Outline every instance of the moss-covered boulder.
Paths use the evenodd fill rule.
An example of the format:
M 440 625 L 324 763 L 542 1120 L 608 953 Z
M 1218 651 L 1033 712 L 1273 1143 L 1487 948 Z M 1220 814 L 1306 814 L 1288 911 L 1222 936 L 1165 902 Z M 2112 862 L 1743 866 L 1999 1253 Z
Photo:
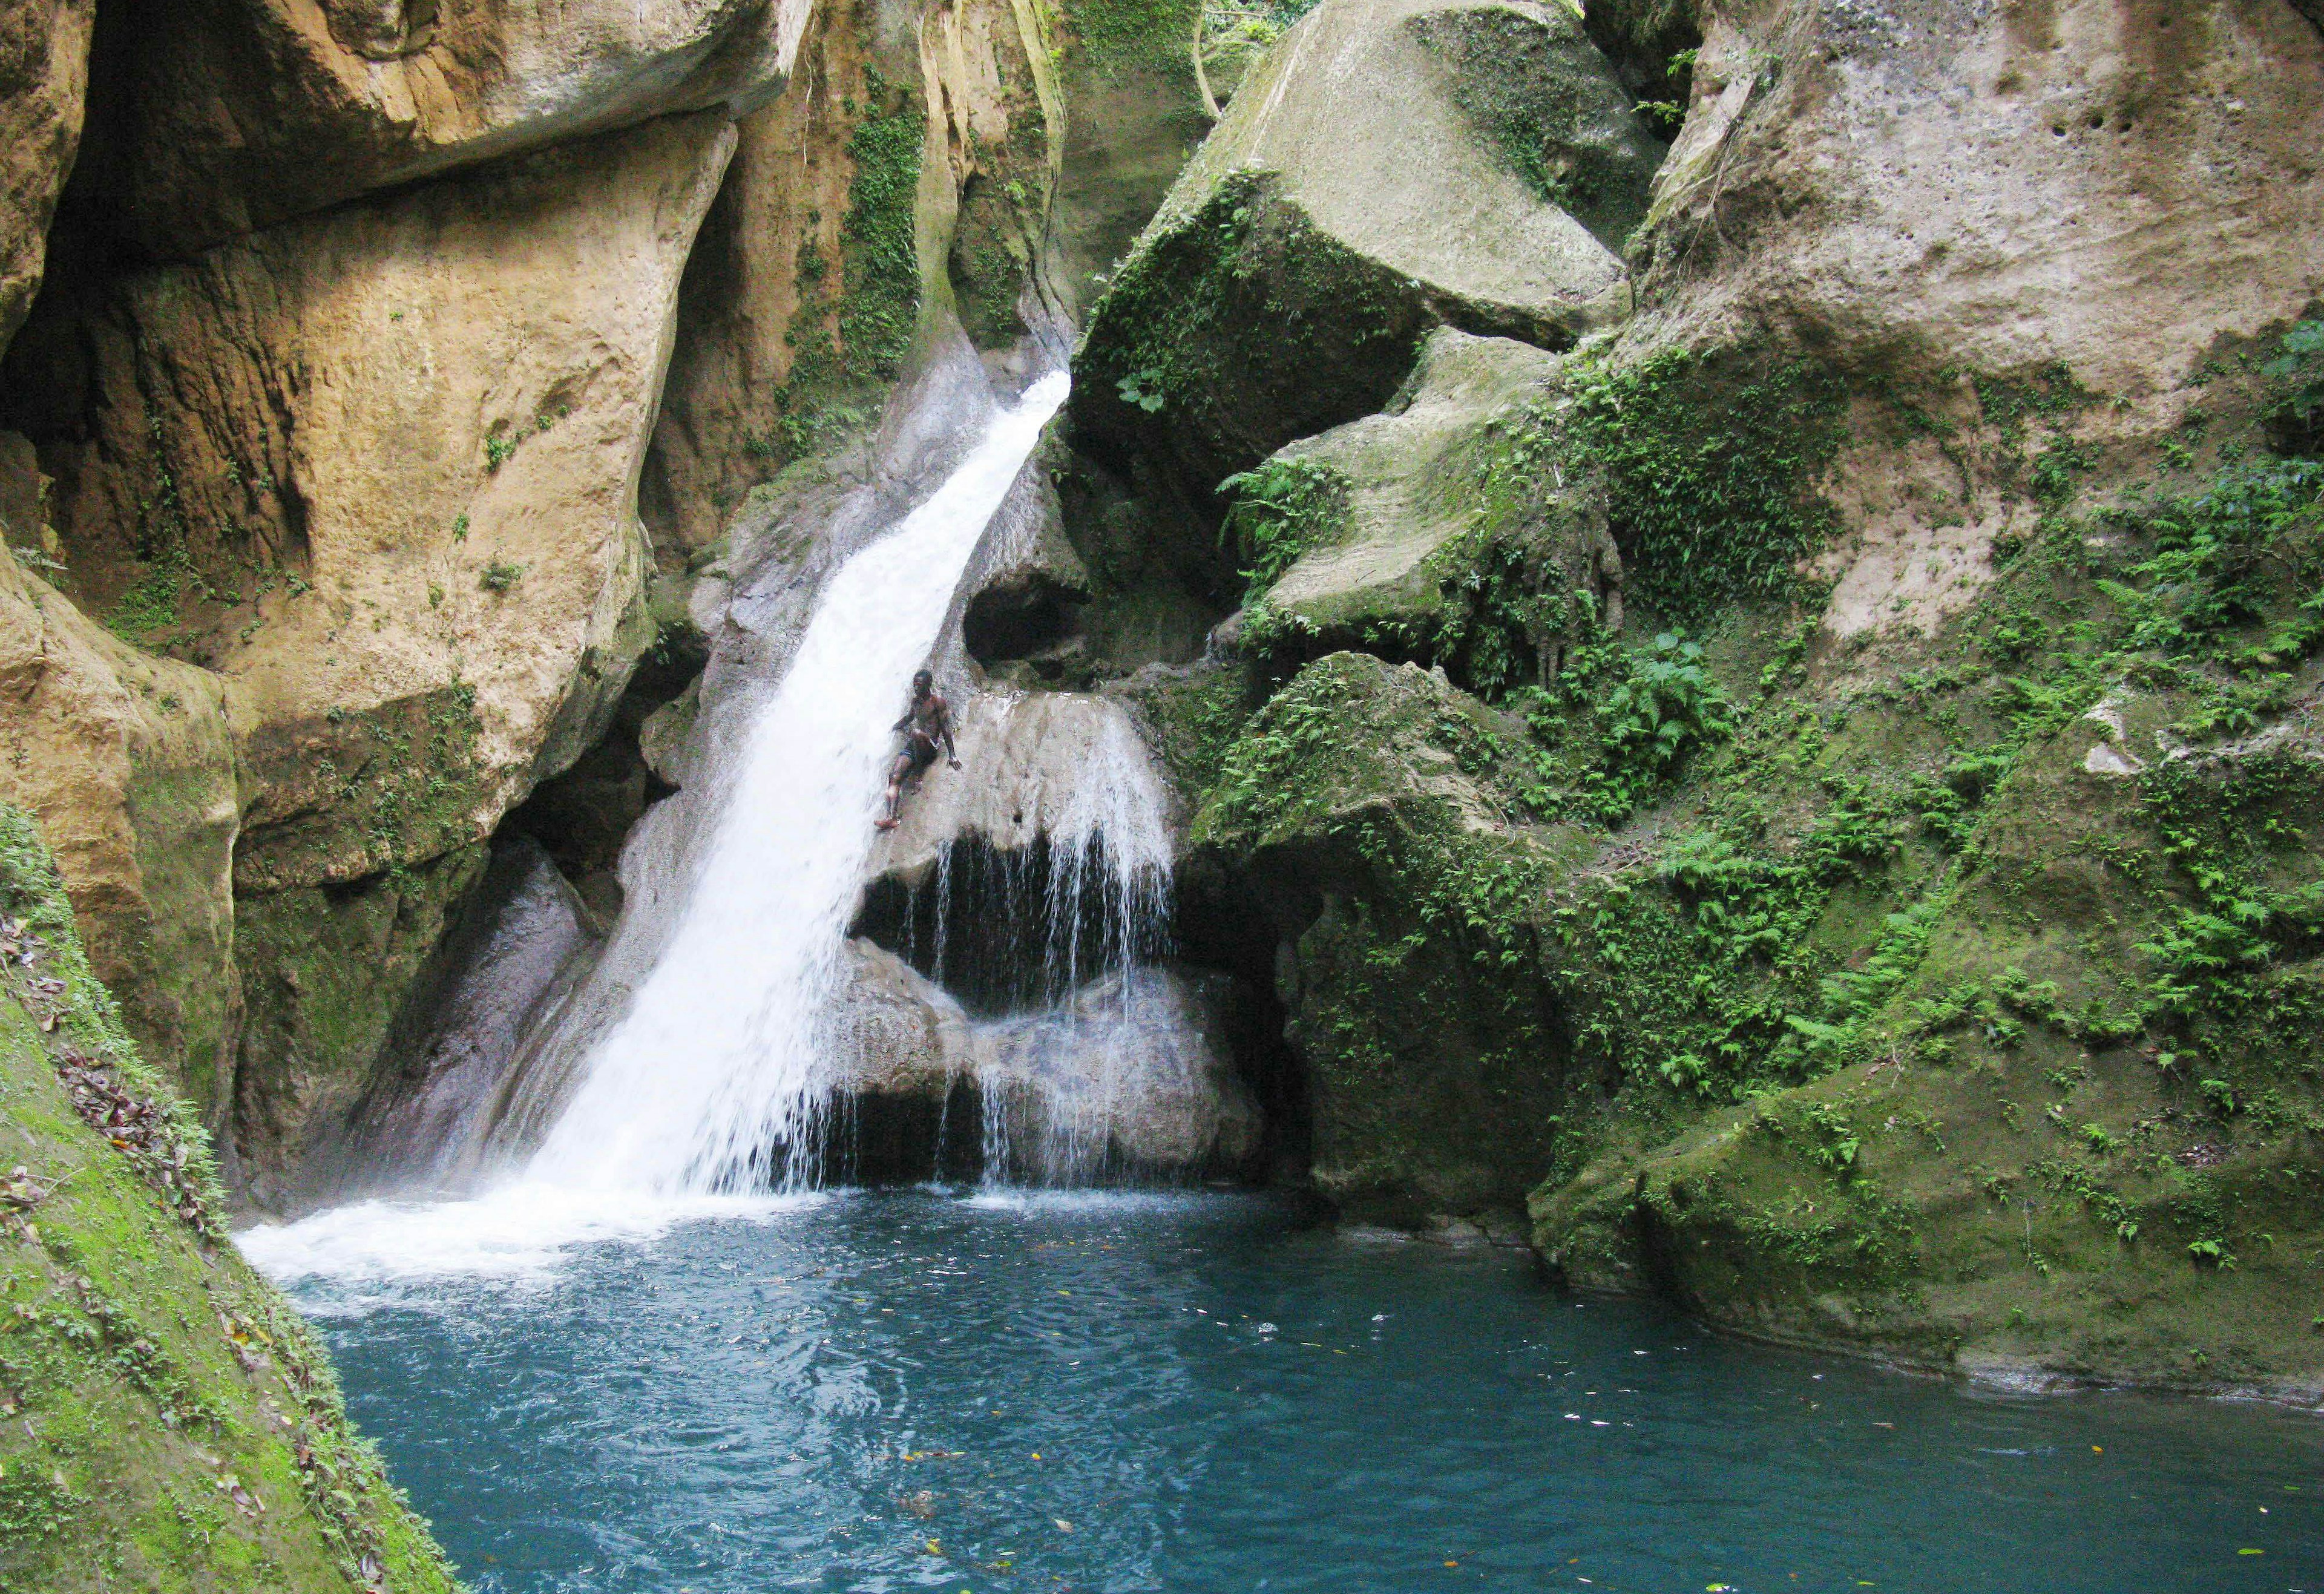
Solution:
M 1427 670 L 1343 652 L 1310 664 L 1253 719 L 1227 752 L 1194 830 L 1196 871 L 1221 871 L 1237 880 L 1245 910 L 1263 917 L 1277 938 L 1276 981 L 1288 1019 L 1286 1037 L 1307 1071 L 1315 1183 L 1353 1213 L 1407 1221 L 1514 1204 L 1553 1156 L 1568 1055 L 1551 986 L 1541 977 L 1535 948 L 1551 887 L 1589 853 L 1568 828 L 1512 825 L 1521 728 Z
M 1602 485 L 1588 469 L 1547 473 L 1513 469 L 1555 410 L 1557 357 L 1515 340 L 1478 337 L 1447 327 L 1431 334 L 1405 390 L 1386 410 L 1289 446 L 1238 480 L 1229 521 L 1250 566 L 1265 625 L 1309 653 L 1348 646 L 1429 662 L 1459 650 L 1480 608 L 1499 605 L 1512 621 L 1527 674 L 1557 665 L 1546 610 L 1527 600 L 1584 592 L 1619 626 L 1621 562 L 1606 526 Z
M 1397 391 L 1422 337 L 1439 324 L 1558 347 L 1629 312 L 1630 292 L 1622 263 L 1575 213 L 1614 231 L 1637 214 L 1659 154 L 1575 17 L 1558 6 L 1436 0 L 1325 0 L 1252 69 L 1093 313 L 1078 363 L 1075 423 L 1106 447 L 1167 462 L 1181 490 L 1196 497 L 1286 443 L 1376 410 Z
M 20 811 L 0 806 L 0 1112 L 17 1144 L 0 1189 L 0 1585 L 46 1591 L 263 1589 L 447 1594 L 456 1584 L 428 1531 L 385 1479 L 376 1456 L 351 1432 L 323 1349 L 275 1290 L 244 1264 L 222 1230 L 221 1196 L 202 1131 L 171 1090 L 139 1059 L 108 994 L 88 972 L 59 880 L 33 827 Z

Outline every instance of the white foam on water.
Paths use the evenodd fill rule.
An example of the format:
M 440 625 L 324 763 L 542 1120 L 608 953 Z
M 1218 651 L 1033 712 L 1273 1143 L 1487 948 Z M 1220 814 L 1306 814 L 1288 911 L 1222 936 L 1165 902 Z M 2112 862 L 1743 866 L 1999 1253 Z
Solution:
M 624 1018 L 586 1061 L 572 1099 L 529 1165 L 531 1178 L 576 1188 L 703 1193 L 778 1179 L 795 1186 L 810 1178 L 823 1025 L 839 980 L 844 930 L 862 883 L 906 682 L 934 648 L 968 561 L 1069 385 L 1060 373 L 1042 379 L 1016 408 L 1001 414 L 954 474 L 892 531 L 853 557 L 827 584 L 783 682 L 753 726 L 736 784 L 683 917 Z
M 829 1198 L 818 1194 L 641 1196 L 525 1182 L 504 1186 L 472 1200 L 418 1202 L 375 1200 L 325 1211 L 290 1224 L 263 1224 L 237 1232 L 235 1242 L 251 1263 L 285 1286 L 320 1280 L 395 1295 L 402 1287 L 469 1279 L 520 1284 L 547 1282 L 576 1247 L 608 1242 L 650 1243 L 680 1222 L 708 1219 L 768 1219 L 820 1204 Z
M 975 1210 L 1034 1215 L 1103 1217 L 1120 1214 L 1186 1211 L 1232 1205 L 1254 1200 L 1247 1192 L 1083 1187 L 1047 1188 L 986 1186 L 961 1198 L 963 1204 Z

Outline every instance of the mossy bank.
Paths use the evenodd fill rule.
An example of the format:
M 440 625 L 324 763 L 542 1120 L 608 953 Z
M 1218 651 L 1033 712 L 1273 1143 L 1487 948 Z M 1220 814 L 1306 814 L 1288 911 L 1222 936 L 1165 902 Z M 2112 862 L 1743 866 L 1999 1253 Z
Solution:
M 0 1588 L 44 1594 L 112 1589 L 452 1591 L 458 1587 L 439 1550 L 348 1424 L 326 1352 L 281 1296 L 242 1261 L 224 1230 L 223 1200 L 204 1133 L 174 1092 L 140 1058 L 106 990 L 91 976 L 53 867 L 35 828 L 19 810 L 0 806 L 0 1082 L 14 1145 L 0 1201 Z

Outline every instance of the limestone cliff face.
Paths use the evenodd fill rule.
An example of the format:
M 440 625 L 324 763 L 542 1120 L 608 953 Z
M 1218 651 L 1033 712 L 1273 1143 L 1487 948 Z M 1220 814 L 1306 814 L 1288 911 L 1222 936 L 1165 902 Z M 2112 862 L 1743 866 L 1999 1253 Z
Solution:
M 1894 596 L 1914 626 L 1961 608 L 1984 579 L 1986 547 L 2030 525 L 2030 505 L 2012 503 L 1997 433 L 1956 377 L 2029 378 L 2062 370 L 2108 402 L 2076 422 L 2083 446 L 2119 447 L 2170 432 L 2205 410 L 2203 372 L 2227 345 L 2259 337 L 2302 311 L 2324 281 L 2324 196 L 2310 134 L 2324 35 L 2282 1 L 2196 7 L 2089 0 L 2029 9 L 1912 3 L 1845 14 L 1809 5 L 1702 5 L 1686 123 L 1655 182 L 1652 209 L 1638 241 L 1642 314 L 1628 337 L 1634 348 L 1756 342 L 1800 350 L 1861 375 L 1914 386 L 1977 446 L 1949 450 L 1859 434 L 1831 464 L 1831 492 L 1851 502 L 1843 540 L 1821 556 L 1840 583 L 1830 621 L 1838 635 L 1870 629 Z M 1647 20 L 1652 7 L 1614 6 L 1616 15 Z
M 1700 338 L 1705 327 L 1766 325 L 1806 345 L 1969 371 L 2030 371 L 2062 360 L 2089 388 L 2144 402 L 2177 389 L 2222 336 L 2250 336 L 2301 309 L 2324 270 L 2312 121 L 2324 38 L 2283 0 L 2197 5 L 2098 0 L 2004 7 L 1912 0 L 1858 10 L 1789 4 L 1702 5 L 1687 122 L 1656 181 L 1645 252 L 1646 331 Z
M 14 419 L 39 440 L 60 558 L 39 604 L 49 633 L 94 638 L 89 613 L 111 628 L 91 656 L 170 684 L 111 691 L 165 730 L 184 715 L 210 732 L 198 761 L 182 735 L 107 736 L 124 712 L 53 692 L 9 705 L 18 745 L 62 731 L 54 762 L 16 768 L 17 795 L 51 826 L 105 959 L 136 1014 L 171 1012 L 145 1033 L 221 1121 L 230 1110 L 275 1133 L 331 1094 L 316 1081 L 383 1026 L 427 935 L 400 957 L 363 936 L 324 952 L 283 894 L 336 890 L 305 917 L 443 912 L 451 882 L 420 890 L 432 859 L 478 842 L 538 779 L 571 762 L 602 732 L 637 653 L 653 639 L 634 491 L 688 246 L 733 143 L 729 123 L 703 115 L 661 120 L 584 145 L 585 161 L 527 160 L 226 244 L 192 262 L 60 290 L 13 352 Z M 190 992 L 255 991 L 257 1027 L 239 1033 L 235 1003 Z M 238 936 L 214 865 L 223 846 L 244 910 Z M 209 925 L 194 963 L 161 953 L 196 924 Z M 236 1087 L 236 1051 L 257 1065 Z M 101 771 L 85 755 L 120 748 Z
M 678 343 L 647 467 L 642 508 L 659 542 L 672 552 L 698 550 L 718 538 L 750 487 L 875 417 L 927 313 L 948 306 L 981 347 L 1003 352 L 1044 315 L 1034 281 L 1064 123 L 1039 6 L 970 4 L 929 6 L 918 14 L 844 2 L 821 7 L 813 23 L 794 90 L 740 122 L 736 160 L 687 269 Z
M 94 16 L 94 0 L 23 0 L 0 10 L 0 183 L 5 183 L 5 221 L 0 224 L 0 347 L 20 325 L 42 281 L 49 226 L 76 154 L 82 129 L 89 43 Z
M 807 0 L 592 0 L 551 7 L 479 0 L 123 0 L 104 9 L 98 34 L 99 127 L 78 183 L 89 225 L 149 257 L 175 258 L 352 198 L 500 156 L 560 144 L 674 113 L 715 109 L 729 119 L 780 92 L 812 7 Z
M 1346 379 L 1344 329 L 1403 287 L 1318 303 L 1250 243 L 1296 190 L 1330 194 L 1371 158 L 1314 142 L 1288 181 L 1255 158 L 1247 97 L 1195 165 L 1224 203 L 1189 189 L 1091 319 L 1065 525 L 1098 587 L 1118 572 L 1120 528 L 1151 527 L 1186 571 L 1220 546 L 1240 557 L 1204 589 L 1232 614 L 1204 661 L 1130 682 L 1195 813 L 1181 927 L 1192 951 L 1269 984 L 1305 1084 L 1316 1181 L 1351 1207 L 1408 1222 L 1529 1195 L 1535 1244 L 1574 1284 L 1661 1293 L 1731 1328 L 2014 1379 L 2119 1378 L 2313 1399 L 2324 1384 L 2306 1304 L 2320 1104 L 2302 1033 L 2314 1016 L 2319 543 L 2317 121 L 2324 110 L 2324 38 L 2290 4 L 1798 6 L 1779 3 L 1591 7 L 1603 71 L 1673 143 L 1620 257 L 1638 309 L 1569 352 L 1541 327 L 1507 327 L 1533 349 L 1379 322 L 1370 386 Z M 1389 14 L 1328 1 L 1251 74 L 1296 104 L 1298 52 Z M 1462 257 L 1414 227 L 1405 282 L 1439 281 Z M 1319 389 L 1277 401 L 1273 362 Z

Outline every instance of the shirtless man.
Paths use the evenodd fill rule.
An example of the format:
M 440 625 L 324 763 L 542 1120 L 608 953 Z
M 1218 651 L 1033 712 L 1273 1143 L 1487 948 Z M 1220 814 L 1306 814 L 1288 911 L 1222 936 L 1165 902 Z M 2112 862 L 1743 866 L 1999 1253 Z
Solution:
M 960 769 L 946 701 L 934 691 L 932 673 L 923 669 L 913 677 L 911 704 L 905 715 L 891 728 L 906 736 L 905 745 L 892 762 L 885 794 L 886 814 L 874 822 L 880 830 L 892 830 L 899 824 L 898 810 L 906 781 L 917 782 L 919 776 L 936 760 L 939 738 L 951 769 Z

